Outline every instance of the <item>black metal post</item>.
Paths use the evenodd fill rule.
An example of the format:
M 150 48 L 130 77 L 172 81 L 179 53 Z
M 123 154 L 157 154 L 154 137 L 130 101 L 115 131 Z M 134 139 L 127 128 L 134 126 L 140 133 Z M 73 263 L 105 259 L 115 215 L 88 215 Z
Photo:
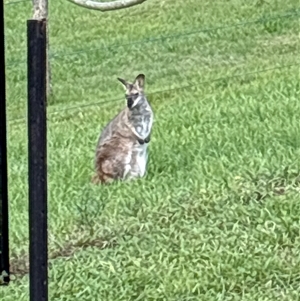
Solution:
M 0 77 L 0 199 L 0 267 L 0 284 L 8 284 L 10 279 L 9 276 L 9 228 L 8 205 L 8 196 L 7 173 L 7 148 L 6 125 L 6 101 L 5 68 L 5 62 L 4 19 L 4 1 L 1 2 L 0 9 Z
M 48 301 L 48 247 L 47 224 L 47 143 L 46 105 L 47 89 L 46 80 L 47 72 L 46 39 L 46 20 L 27 20 L 27 27 L 28 51 L 28 138 L 29 164 L 29 230 L 30 244 L 29 248 L 30 256 L 30 301 Z

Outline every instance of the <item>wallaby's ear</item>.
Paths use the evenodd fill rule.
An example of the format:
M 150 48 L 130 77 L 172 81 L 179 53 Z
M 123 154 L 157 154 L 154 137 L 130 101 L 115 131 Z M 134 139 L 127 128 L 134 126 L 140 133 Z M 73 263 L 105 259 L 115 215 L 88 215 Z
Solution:
M 121 78 L 116 78 L 124 85 L 125 89 L 128 89 L 129 87 L 129 83 L 123 79 Z
M 145 81 L 145 75 L 143 74 L 139 74 L 136 78 L 134 84 L 138 86 L 139 88 L 139 89 L 143 90 L 144 89 Z

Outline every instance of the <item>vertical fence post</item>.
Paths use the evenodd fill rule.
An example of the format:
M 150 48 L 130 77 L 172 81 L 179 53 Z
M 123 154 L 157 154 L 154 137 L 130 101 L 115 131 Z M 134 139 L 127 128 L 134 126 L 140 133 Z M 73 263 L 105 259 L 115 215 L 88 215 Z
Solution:
M 47 71 L 46 40 L 46 20 L 41 20 L 27 20 L 27 27 L 28 51 L 28 135 L 29 169 L 29 233 L 30 243 L 29 247 L 30 257 L 30 301 L 48 301 L 48 247 L 47 224 L 47 144 L 46 105 L 47 85 L 46 81 Z
M 6 124 L 6 115 L 5 70 L 5 54 L 4 31 L 4 1 L 1 1 L 0 10 L 0 70 L 0 284 L 8 284 L 10 279 L 9 278 L 9 230 L 8 221 L 9 223 L 8 214 L 8 197 L 7 174 L 7 159 Z

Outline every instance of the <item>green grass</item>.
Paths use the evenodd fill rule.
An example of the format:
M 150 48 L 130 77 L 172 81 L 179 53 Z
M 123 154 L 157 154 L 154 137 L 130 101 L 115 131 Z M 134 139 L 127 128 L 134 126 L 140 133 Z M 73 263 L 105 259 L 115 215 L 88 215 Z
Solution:
M 144 4 L 127 10 L 105 13 L 90 11 L 62 0 L 50 2 L 50 37 L 54 95 L 49 99 L 48 116 L 49 249 L 49 292 L 51 301 L 96 300 L 119 301 L 130 300 L 205 301 L 230 300 L 243 301 L 300 300 L 300 180 L 299 171 L 300 143 L 299 4 L 297 0 L 269 1 L 150 0 Z M 5 6 L 7 78 L 11 264 L 14 275 L 9 287 L 0 287 L 0 293 L 7 301 L 28 300 L 28 228 L 26 86 L 26 19 L 31 17 L 31 1 Z M 122 88 L 116 79 L 118 75 L 131 80 L 140 72 L 146 73 L 147 89 L 155 114 L 147 176 L 143 179 L 101 187 L 90 184 L 93 167 L 94 150 L 100 130 L 124 105 Z

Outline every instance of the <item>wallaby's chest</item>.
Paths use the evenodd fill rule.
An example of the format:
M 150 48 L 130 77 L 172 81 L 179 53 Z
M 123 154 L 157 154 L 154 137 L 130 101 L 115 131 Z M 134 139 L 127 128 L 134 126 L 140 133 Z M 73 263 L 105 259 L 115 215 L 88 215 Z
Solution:
M 142 136 L 147 136 L 151 130 L 151 116 L 149 115 L 147 116 L 141 116 L 140 120 L 135 123 L 134 126 L 138 134 L 140 134 Z
M 132 111 L 129 117 L 129 121 L 139 135 L 146 138 L 150 133 L 151 131 L 153 120 L 153 113 L 150 106 L 143 106 Z

